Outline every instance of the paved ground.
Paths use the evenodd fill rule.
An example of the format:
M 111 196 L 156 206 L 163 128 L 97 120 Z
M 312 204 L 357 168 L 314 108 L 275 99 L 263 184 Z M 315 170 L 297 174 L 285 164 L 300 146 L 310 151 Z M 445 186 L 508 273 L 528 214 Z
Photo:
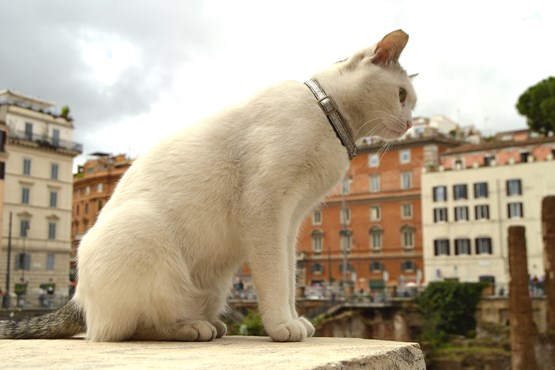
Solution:
M 78 338 L 62 340 L 0 340 L 0 369 L 183 369 L 342 369 L 375 369 L 379 370 L 408 369 L 412 370 L 425 369 L 423 354 L 417 344 L 409 343 L 343 338 L 312 338 L 300 343 L 275 343 L 264 337 L 247 337 L 232 336 L 205 343 L 151 342 L 93 343 Z

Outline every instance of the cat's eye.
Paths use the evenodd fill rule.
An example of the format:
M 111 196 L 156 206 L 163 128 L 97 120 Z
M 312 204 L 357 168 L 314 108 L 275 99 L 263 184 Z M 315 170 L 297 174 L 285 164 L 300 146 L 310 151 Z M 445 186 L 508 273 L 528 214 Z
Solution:
M 399 101 L 403 104 L 404 104 L 407 96 L 407 91 L 403 88 L 401 87 L 399 90 Z

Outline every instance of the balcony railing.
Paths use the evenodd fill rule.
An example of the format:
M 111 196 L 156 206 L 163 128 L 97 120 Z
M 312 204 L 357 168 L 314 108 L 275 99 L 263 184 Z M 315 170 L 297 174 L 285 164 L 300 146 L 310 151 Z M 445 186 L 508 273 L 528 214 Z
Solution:
M 20 140 L 37 143 L 40 146 L 54 149 L 58 149 L 58 148 L 70 150 L 81 154 L 83 150 L 83 145 L 79 143 L 63 140 L 52 137 L 46 135 L 42 135 L 30 133 L 24 131 L 10 130 L 7 137 Z

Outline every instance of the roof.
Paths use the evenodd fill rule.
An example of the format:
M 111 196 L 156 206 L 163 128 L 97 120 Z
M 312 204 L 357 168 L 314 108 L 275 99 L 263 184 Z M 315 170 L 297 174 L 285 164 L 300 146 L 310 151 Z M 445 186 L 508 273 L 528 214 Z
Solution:
M 45 100 L 33 97 L 26 95 L 7 89 L 3 90 L 0 90 L 0 98 L 4 98 L 8 102 L 28 104 L 35 106 L 39 108 L 44 109 L 50 108 L 55 106 L 55 103 Z
M 432 136 L 410 137 L 389 142 L 382 140 L 372 144 L 359 144 L 358 147 L 359 152 L 370 152 L 378 150 L 386 145 L 391 145 L 391 149 L 398 148 L 398 147 L 405 148 L 403 147 L 421 146 L 421 145 L 434 143 L 441 144 L 452 147 L 461 145 L 463 142 L 452 138 L 440 135 L 436 135 Z
M 450 149 L 443 153 L 443 156 L 453 155 L 458 154 L 493 150 L 511 147 L 522 147 L 532 145 L 555 143 L 555 137 L 551 136 L 552 137 L 542 137 L 534 138 L 523 141 L 518 140 L 504 141 L 495 141 L 478 144 L 464 144 L 454 148 Z

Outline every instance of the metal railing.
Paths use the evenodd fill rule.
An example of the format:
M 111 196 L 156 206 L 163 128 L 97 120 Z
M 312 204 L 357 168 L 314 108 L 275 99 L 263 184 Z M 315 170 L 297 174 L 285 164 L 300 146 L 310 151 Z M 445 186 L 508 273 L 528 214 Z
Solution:
M 83 149 L 83 145 L 82 144 L 70 141 L 58 139 L 47 135 L 43 135 L 31 133 L 19 130 L 10 130 L 8 133 L 8 137 L 14 139 L 37 143 L 39 146 L 55 149 L 60 148 L 82 153 Z

